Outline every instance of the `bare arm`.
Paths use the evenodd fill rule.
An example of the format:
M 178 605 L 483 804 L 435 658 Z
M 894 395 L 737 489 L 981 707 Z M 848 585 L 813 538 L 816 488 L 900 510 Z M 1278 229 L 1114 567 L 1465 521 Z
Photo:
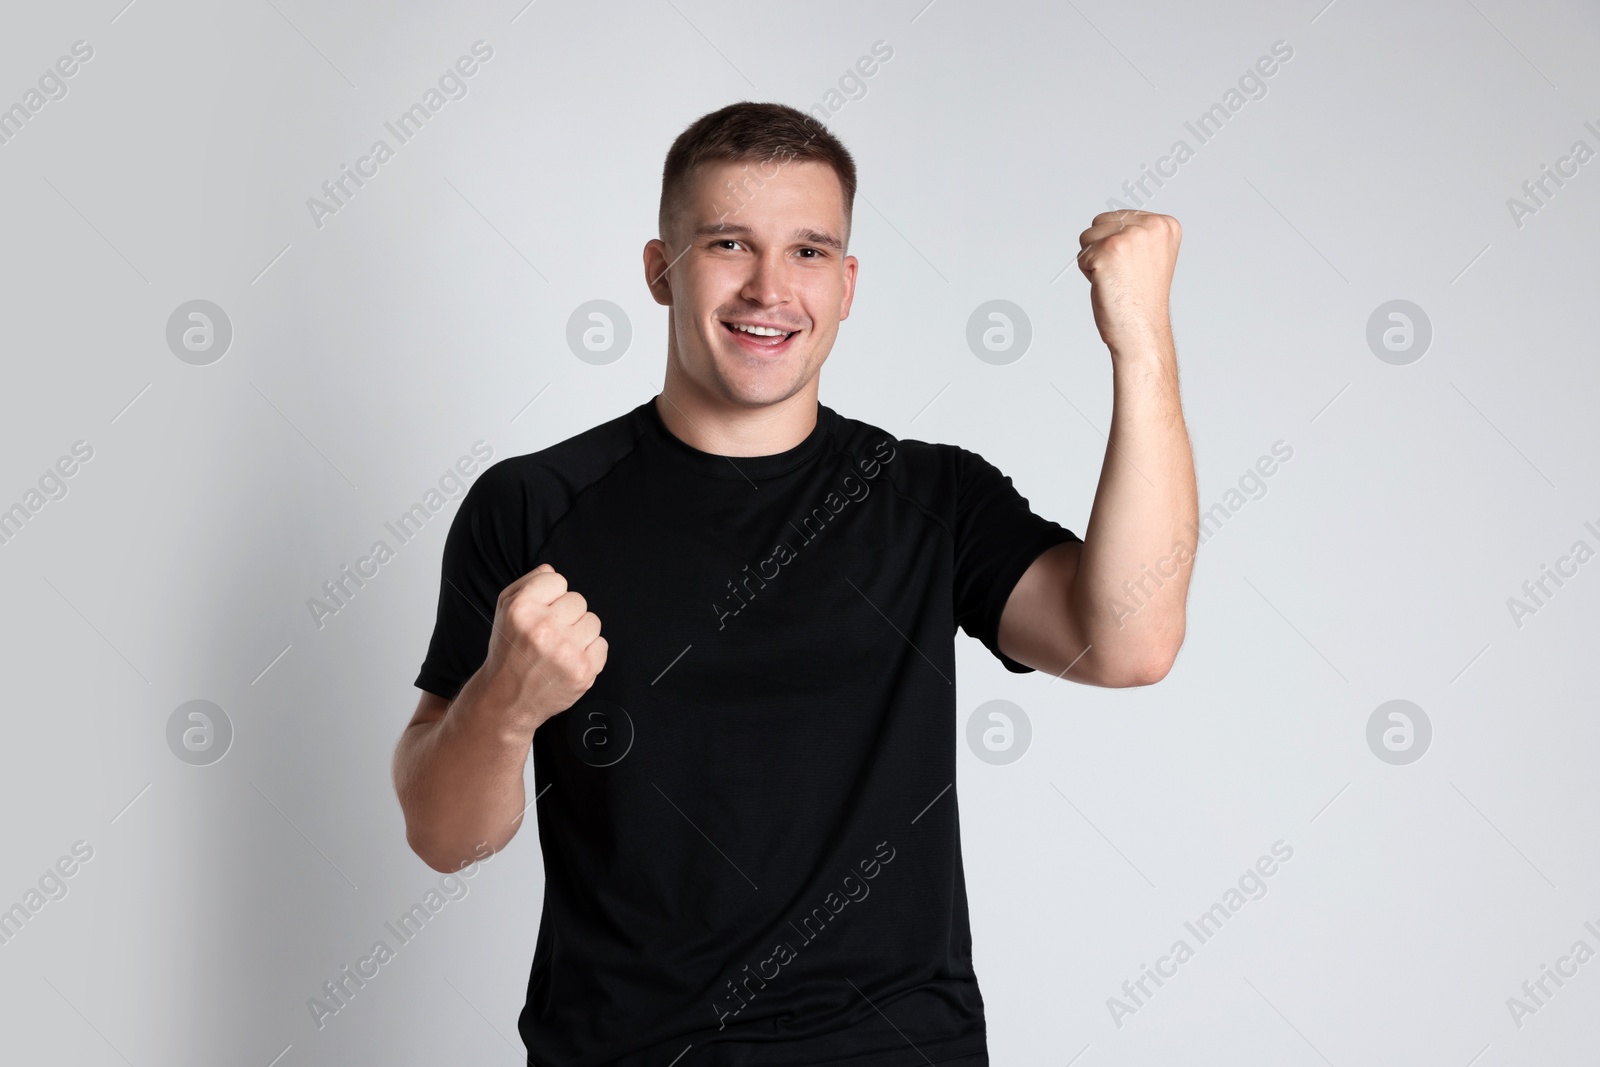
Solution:
M 1186 598 L 1196 542 L 1198 500 L 1191 450 L 1180 404 L 1176 357 L 1168 317 L 1168 295 L 1180 234 L 1176 219 L 1144 212 L 1102 213 L 1082 236 L 1081 266 L 1090 281 L 1096 321 L 1113 361 L 1113 414 L 1098 487 L 1083 543 L 1058 545 L 1042 554 L 1025 573 L 1008 600 L 1000 623 L 1000 645 L 1006 654 L 1027 665 L 1089 684 L 1114 687 L 1151 684 L 1166 675 L 1184 639 Z
M 524 769 L 534 730 L 503 725 L 503 716 L 493 705 L 493 695 L 475 692 L 476 675 L 452 702 L 424 690 L 413 717 L 396 746 L 393 769 L 395 786 L 406 820 L 408 845 L 433 869 L 449 872 L 459 869 L 459 862 L 472 859 L 471 845 L 482 844 L 498 852 L 517 831 L 525 802 Z
M 574 704 L 588 690 L 605 661 L 607 648 L 598 619 L 550 566 L 544 563 L 500 593 L 486 661 L 451 701 L 425 691 L 396 748 L 393 763 L 394 783 L 406 823 L 408 845 L 432 868 L 449 873 L 480 857 L 482 845 L 499 852 L 519 830 L 526 802 L 523 772 L 535 732 L 543 722 Z

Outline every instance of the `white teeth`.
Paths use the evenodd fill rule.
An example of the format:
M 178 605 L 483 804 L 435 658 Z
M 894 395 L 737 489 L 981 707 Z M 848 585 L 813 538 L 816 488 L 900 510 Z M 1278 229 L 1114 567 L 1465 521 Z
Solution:
M 782 336 L 790 332 L 771 328 L 741 324 L 729 323 L 731 327 L 736 330 L 759 336 Z

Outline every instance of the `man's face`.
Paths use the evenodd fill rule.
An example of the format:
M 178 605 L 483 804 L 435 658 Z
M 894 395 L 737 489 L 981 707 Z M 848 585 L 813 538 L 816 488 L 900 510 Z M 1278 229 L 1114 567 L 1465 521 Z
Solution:
M 843 250 L 847 237 L 841 186 L 832 168 L 820 162 L 773 161 L 764 164 L 733 162 L 706 164 L 691 174 L 688 191 L 665 241 L 651 240 L 644 251 L 646 274 L 657 302 L 671 307 L 669 348 L 683 373 L 708 395 L 745 406 L 766 406 L 795 395 L 815 377 L 835 341 L 839 322 L 849 315 L 858 263 Z

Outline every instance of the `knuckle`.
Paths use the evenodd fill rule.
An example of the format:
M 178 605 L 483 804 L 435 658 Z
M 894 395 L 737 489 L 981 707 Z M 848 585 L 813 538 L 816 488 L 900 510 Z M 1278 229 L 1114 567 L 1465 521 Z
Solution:
M 546 615 L 525 621 L 523 632 L 531 645 L 542 651 L 548 651 L 554 649 L 557 639 L 557 628 L 554 622 Z
M 547 659 L 557 672 L 568 679 L 575 679 L 581 676 L 581 665 L 571 644 L 567 642 L 562 642 L 551 647 L 547 653 Z
M 547 621 L 548 617 L 547 610 L 535 600 L 528 598 L 522 598 L 517 604 L 513 606 L 514 618 L 519 628 L 525 632 L 531 633 L 534 628 Z

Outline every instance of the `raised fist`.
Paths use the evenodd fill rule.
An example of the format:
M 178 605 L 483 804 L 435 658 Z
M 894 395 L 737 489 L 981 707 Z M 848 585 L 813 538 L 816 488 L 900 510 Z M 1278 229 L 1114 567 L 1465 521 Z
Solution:
M 1079 267 L 1091 283 L 1091 302 L 1097 329 L 1114 354 L 1124 348 L 1141 345 L 1169 334 L 1169 295 L 1181 238 L 1181 226 L 1171 216 L 1136 210 L 1102 212 L 1094 218 L 1091 226 L 1080 234 Z
M 531 716 L 534 726 L 574 705 L 589 689 L 607 660 L 608 643 L 600 635 L 601 623 L 581 595 L 568 589 L 566 579 L 546 562 L 505 587 L 497 599 L 493 628 L 484 668 L 496 687 L 505 686 L 512 707 Z

